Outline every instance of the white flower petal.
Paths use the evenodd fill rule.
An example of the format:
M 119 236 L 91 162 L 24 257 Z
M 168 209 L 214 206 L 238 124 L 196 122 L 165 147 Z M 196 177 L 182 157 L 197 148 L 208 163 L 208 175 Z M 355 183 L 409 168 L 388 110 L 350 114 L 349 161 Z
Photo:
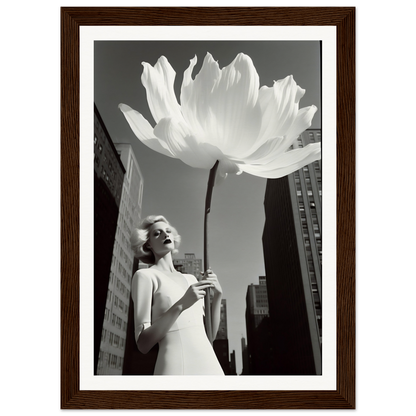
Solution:
M 170 157 L 174 157 L 165 144 L 155 137 L 153 133 L 153 129 L 149 122 L 138 112 L 125 104 L 119 104 L 119 108 L 124 115 L 133 132 L 140 141 L 151 149 L 165 155 Z
M 235 163 L 227 159 L 222 159 L 219 164 L 218 167 L 218 173 L 220 176 L 225 178 L 228 174 L 238 174 L 242 173 L 242 171 L 238 164 Z
M 144 61 L 142 64 L 144 68 L 141 79 L 143 84 L 146 89 L 148 103 L 155 122 L 158 123 L 162 118 L 171 117 L 182 118 L 181 109 L 177 101 L 174 90 L 174 82 L 176 74 L 169 62 L 164 56 L 161 56 L 154 67 Z
M 211 109 L 210 96 L 213 88 L 220 76 L 219 64 L 213 60 L 211 54 L 207 53 L 200 71 L 196 76 L 194 81 L 192 78 L 192 72 L 197 60 L 196 56 L 190 61 L 190 65 L 184 73 L 184 76 L 181 91 L 181 103 L 182 113 L 187 123 L 195 134 L 202 141 L 206 140 L 205 137 L 209 135 L 212 116 Z
M 285 79 L 276 81 L 272 87 L 262 87 L 259 92 L 259 102 L 263 115 L 261 131 L 259 135 L 259 141 L 262 142 L 273 137 L 282 137 L 286 135 L 288 130 L 294 121 L 297 115 L 300 98 L 304 95 L 305 91 L 297 85 L 292 76 L 288 76 Z
M 250 148 L 257 137 L 260 130 L 261 122 L 261 111 L 260 107 L 257 103 L 259 83 L 258 75 L 250 57 L 240 53 L 231 64 L 221 70 L 221 76 L 211 92 L 209 102 L 210 110 L 215 117 L 211 117 L 211 125 L 208 127 L 211 133 L 209 138 L 212 143 L 217 145 L 224 153 L 238 155 L 239 152 L 243 152 Z
M 138 113 L 127 106 L 120 106 L 135 134 L 149 147 L 168 156 L 178 158 L 188 165 L 198 168 L 211 169 L 216 160 L 220 161 L 217 178 L 225 178 L 229 172 L 238 174 L 244 171 L 257 176 L 274 178 L 284 176 L 312 161 L 320 158 L 320 144 L 314 144 L 301 149 L 287 151 L 299 135 L 310 126 L 317 108 L 313 106 L 299 110 L 299 101 L 306 92 L 297 85 L 291 75 L 274 83 L 273 87 L 263 87 L 259 92 L 259 78 L 251 58 L 241 53 L 227 66 L 221 70 L 211 55 L 207 53 L 200 71 L 193 80 L 192 73 L 197 61 L 196 56 L 191 60 L 188 68 L 184 73 L 181 91 L 181 107 L 177 102 L 174 90 L 175 72 L 165 57 L 161 57 L 154 67 L 144 62 L 142 81 L 146 89 L 149 106 L 157 124 L 153 132 L 149 123 Z
M 298 113 L 296 118 L 292 124 L 282 142 L 280 151 L 286 151 L 293 143 L 297 139 L 299 135 L 311 126 L 314 115 L 318 109 L 313 105 L 308 107 L 302 108 Z
M 261 165 L 266 164 L 273 160 L 277 158 L 282 151 L 282 146 L 283 139 L 278 137 L 273 139 L 269 140 L 260 146 L 255 150 L 251 153 L 243 156 L 238 160 L 230 159 L 235 161 L 236 163 L 253 164 Z
M 252 175 L 265 178 L 279 178 L 287 175 L 321 158 L 321 143 L 313 143 L 299 149 L 295 149 L 282 154 L 280 157 L 265 165 L 240 165 L 241 170 Z
M 311 126 L 313 117 L 317 110 L 316 106 L 309 106 L 311 107 L 306 107 L 298 111 L 296 118 L 289 129 L 286 136 L 282 138 L 278 137 L 268 140 L 259 146 L 257 141 L 251 150 L 245 154 L 240 156 L 246 163 L 262 164 L 267 163 L 273 159 L 277 158 L 280 154 L 285 152 L 293 143 L 297 139 L 299 135 Z
M 190 131 L 188 126 L 184 123 L 171 118 L 163 118 L 157 125 L 154 130 L 155 135 L 166 144 L 172 154 L 177 158 L 181 160 L 188 165 L 195 168 L 211 169 L 217 160 L 206 149 L 202 144 L 197 141 Z

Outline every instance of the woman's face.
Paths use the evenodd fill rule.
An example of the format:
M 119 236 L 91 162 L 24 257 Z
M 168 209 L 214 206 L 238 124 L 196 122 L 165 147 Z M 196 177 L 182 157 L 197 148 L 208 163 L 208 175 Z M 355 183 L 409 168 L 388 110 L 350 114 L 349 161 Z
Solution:
M 156 222 L 150 227 L 149 232 L 149 238 L 147 243 L 155 255 L 157 254 L 162 256 L 170 252 L 174 249 L 174 237 L 172 233 L 172 229 L 170 225 L 164 222 Z

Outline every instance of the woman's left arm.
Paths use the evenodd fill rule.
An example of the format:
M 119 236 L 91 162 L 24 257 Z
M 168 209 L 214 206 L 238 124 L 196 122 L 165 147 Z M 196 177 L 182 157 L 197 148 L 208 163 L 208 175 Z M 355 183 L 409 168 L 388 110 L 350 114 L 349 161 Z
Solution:
M 212 340 L 215 340 L 219 327 L 221 316 L 221 302 L 223 294 L 221 286 L 216 275 L 215 275 L 210 268 L 205 274 L 204 279 L 209 281 L 215 286 L 212 288 L 214 296 L 212 302 L 211 310 L 212 330 Z

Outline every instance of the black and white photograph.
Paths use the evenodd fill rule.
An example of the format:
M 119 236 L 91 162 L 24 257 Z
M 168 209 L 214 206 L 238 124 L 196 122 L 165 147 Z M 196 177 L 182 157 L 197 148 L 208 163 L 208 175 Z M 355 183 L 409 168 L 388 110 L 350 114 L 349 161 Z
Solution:
M 326 137 L 322 127 L 322 42 L 318 40 L 254 41 L 99 40 L 94 42 L 94 139 L 94 199 L 94 375 L 313 376 L 322 376 L 322 245 L 322 183 L 321 144 Z
M 359 414 L 362 408 L 361 239 L 361 24 L 361 7 L 354 3 L 269 4 L 61 3 L 55 10 L 56 259 L 55 304 L 55 409 L 59 414 L 88 413 L 106 414 L 189 413 Z

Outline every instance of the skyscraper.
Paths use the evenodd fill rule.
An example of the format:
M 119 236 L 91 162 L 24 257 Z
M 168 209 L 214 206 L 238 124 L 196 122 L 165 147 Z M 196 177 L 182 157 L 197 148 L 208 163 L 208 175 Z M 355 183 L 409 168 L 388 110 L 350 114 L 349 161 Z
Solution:
M 246 298 L 246 316 L 248 316 L 250 323 L 252 320 L 252 325 L 254 328 L 258 326 L 263 319 L 269 315 L 269 309 L 267 293 L 266 278 L 265 276 L 259 276 L 259 285 L 252 284 L 248 286 Z
M 222 299 L 221 302 L 220 321 L 218 331 L 216 337 L 216 339 L 228 339 L 227 318 L 227 304 L 226 299 Z
M 222 299 L 221 302 L 220 319 L 219 328 L 215 339 L 213 342 L 213 347 L 217 357 L 226 375 L 230 373 L 229 348 L 228 334 L 227 323 L 227 304 L 226 299 Z
M 321 233 L 322 221 L 321 196 L 321 161 L 317 161 L 281 179 L 268 179 L 264 204 L 266 218 L 263 235 L 263 244 L 269 304 L 270 322 L 275 339 L 273 347 L 276 355 L 276 375 L 306 375 L 322 373 L 321 356 L 321 317 L 321 300 L 322 290 L 321 267 L 322 245 Z M 310 143 L 321 141 L 321 131 L 309 129 L 300 135 L 293 147 L 300 148 Z
M 270 366 L 269 347 L 270 341 L 268 338 L 269 332 L 266 328 L 265 323 L 269 316 L 269 312 L 266 281 L 266 276 L 260 276 L 258 285 L 252 284 L 248 286 L 246 298 L 246 321 L 247 343 L 248 365 L 248 373 L 252 375 L 261 375 L 269 374 Z
M 243 366 L 241 375 L 249 375 L 249 368 L 248 355 L 248 351 L 246 341 L 244 337 L 242 337 L 241 340 L 242 360 Z
M 202 259 L 197 259 L 194 253 L 185 253 L 184 258 L 182 259 L 173 259 L 173 263 L 175 268 L 182 273 L 187 274 L 191 274 L 195 276 L 199 280 L 201 279 L 202 265 Z
M 138 227 L 141 217 L 141 209 L 143 189 L 143 180 L 141 172 L 132 148 L 129 144 L 114 144 L 117 150 L 126 172 L 124 179 L 117 224 L 117 229 L 114 241 L 110 275 L 107 291 L 107 298 L 105 316 L 103 321 L 97 374 L 122 374 L 126 342 L 130 300 L 131 282 L 133 271 L 134 255 L 130 245 L 130 235 L 134 227 Z
M 94 374 L 96 374 L 101 336 L 102 323 L 105 317 L 107 292 L 111 267 L 113 249 L 125 170 L 120 158 L 96 106 L 94 106 Z
M 230 375 L 237 375 L 236 364 L 236 354 L 234 349 L 230 355 Z

